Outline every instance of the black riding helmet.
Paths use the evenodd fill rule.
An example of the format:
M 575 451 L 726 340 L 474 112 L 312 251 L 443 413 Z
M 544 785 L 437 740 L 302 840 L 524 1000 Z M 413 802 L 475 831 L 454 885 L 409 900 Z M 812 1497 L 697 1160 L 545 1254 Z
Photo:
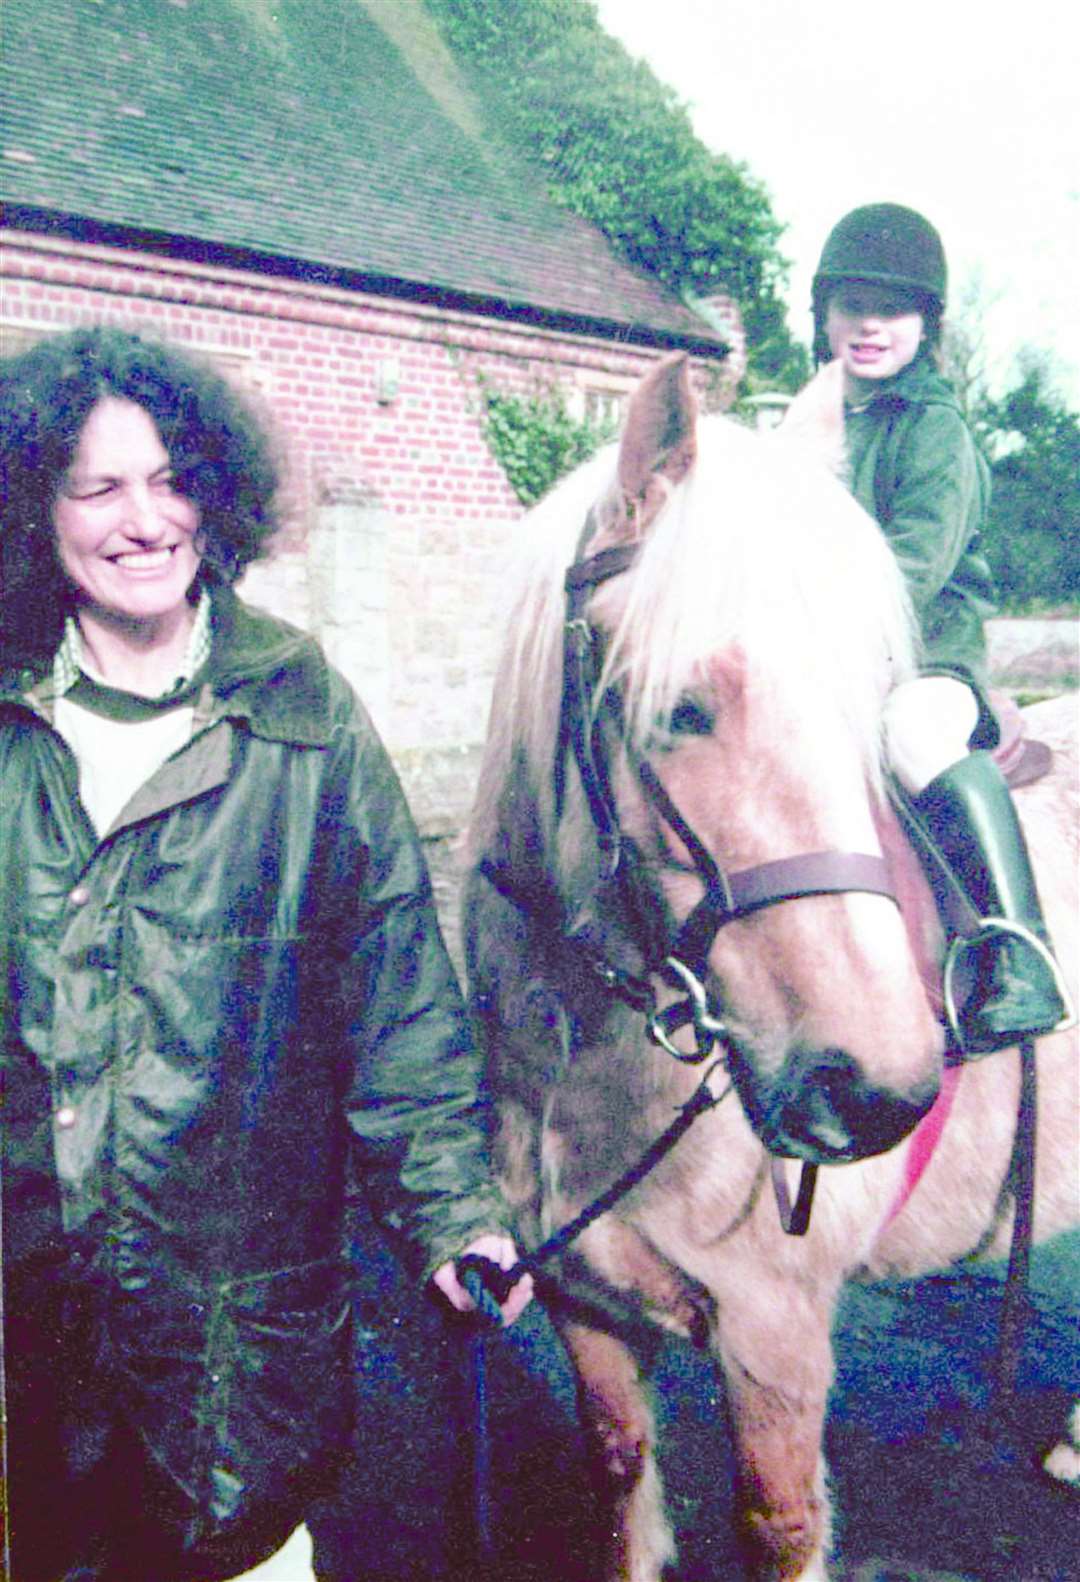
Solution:
M 918 212 L 892 203 L 877 203 L 854 209 L 836 224 L 825 243 L 813 281 L 814 355 L 819 363 L 830 356 L 824 327 L 828 298 L 836 282 L 855 280 L 896 286 L 915 293 L 924 317 L 926 342 L 932 348 L 938 341 L 947 288 L 947 268 L 943 246 L 937 230 Z

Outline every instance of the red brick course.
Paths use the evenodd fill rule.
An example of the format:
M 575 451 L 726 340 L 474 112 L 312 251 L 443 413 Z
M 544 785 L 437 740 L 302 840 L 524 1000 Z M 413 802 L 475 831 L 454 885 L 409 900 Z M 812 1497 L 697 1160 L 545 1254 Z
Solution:
M 392 512 L 426 515 L 513 518 L 522 510 L 482 436 L 478 374 L 502 390 L 527 390 L 539 381 L 559 380 L 569 387 L 633 382 L 658 354 L 597 339 L 532 330 L 467 314 L 323 287 L 16 233 L 5 234 L 0 315 L 5 331 L 47 332 L 89 322 L 115 323 L 161 335 L 211 356 L 266 403 L 285 446 L 292 481 L 286 547 L 301 548 L 317 495 L 352 488 Z M 397 394 L 383 403 L 377 397 L 380 362 L 395 362 Z

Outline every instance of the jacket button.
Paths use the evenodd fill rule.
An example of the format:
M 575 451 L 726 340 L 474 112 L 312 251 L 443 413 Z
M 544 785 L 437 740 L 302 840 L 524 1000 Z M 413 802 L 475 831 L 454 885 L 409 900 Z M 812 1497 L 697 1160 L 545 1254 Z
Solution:
M 90 892 L 88 887 L 83 884 L 78 884 L 71 891 L 69 895 L 69 901 L 71 905 L 79 907 L 85 904 L 90 898 Z
M 55 1122 L 57 1126 L 62 1129 L 68 1129 L 75 1125 L 76 1119 L 76 1110 L 71 1106 L 65 1105 L 57 1110 L 55 1116 Z

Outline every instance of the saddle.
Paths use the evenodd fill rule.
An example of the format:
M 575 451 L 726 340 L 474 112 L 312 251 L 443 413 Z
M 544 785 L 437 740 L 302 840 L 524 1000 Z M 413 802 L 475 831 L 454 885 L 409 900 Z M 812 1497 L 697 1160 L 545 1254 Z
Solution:
M 1027 736 L 1027 723 L 1022 712 L 1013 699 L 1001 691 L 991 691 L 990 699 L 1000 731 L 999 741 L 991 754 L 1012 790 L 1030 784 L 1042 778 L 1052 768 L 1053 754 L 1048 744 Z

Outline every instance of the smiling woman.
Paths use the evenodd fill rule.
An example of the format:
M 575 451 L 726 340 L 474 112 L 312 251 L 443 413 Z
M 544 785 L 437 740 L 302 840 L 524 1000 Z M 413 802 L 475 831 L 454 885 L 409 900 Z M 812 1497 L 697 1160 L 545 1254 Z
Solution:
M 143 406 L 104 396 L 90 413 L 53 507 L 58 559 L 72 586 L 84 649 L 106 681 L 141 692 L 149 680 L 167 680 L 181 659 L 196 618 L 188 596 L 199 570 L 201 556 L 195 541 L 200 516 L 196 505 L 178 490 L 172 465 L 154 420 Z
M 0 1060 L 4 1094 L 2 1322 L 14 1575 L 27 1582 L 70 1576 L 221 1582 L 269 1556 L 333 1480 L 350 1439 L 349 1264 L 343 1238 L 347 1187 L 362 1194 L 452 1306 L 470 1307 L 454 1261 L 468 1251 L 510 1266 L 517 1260 L 488 1174 L 475 1049 L 438 926 L 422 850 L 390 761 L 359 699 L 307 635 L 242 604 L 228 585 L 273 529 L 275 473 L 264 432 L 218 375 L 172 349 L 117 330 L 87 330 L 57 337 L 4 365 L 0 401 Z M 63 1525 L 40 1502 L 43 1486 L 65 1504 Z M 522 1280 L 502 1309 L 510 1319 L 530 1294 Z
M 183 599 L 195 607 L 201 590 L 230 583 L 262 552 L 275 527 L 273 503 L 279 475 L 269 440 L 257 418 L 216 372 L 180 351 L 115 329 L 94 328 L 44 340 L 5 368 L 0 493 L 5 516 L 0 542 L 0 595 L 4 603 L 0 650 L 54 652 L 67 617 L 77 615 L 89 635 L 96 613 L 161 615 L 154 600 L 172 601 L 177 585 L 187 579 L 173 608 L 173 623 L 183 624 Z M 151 561 L 117 557 L 168 551 L 173 570 L 159 583 Z M 126 607 L 145 579 L 140 606 Z

